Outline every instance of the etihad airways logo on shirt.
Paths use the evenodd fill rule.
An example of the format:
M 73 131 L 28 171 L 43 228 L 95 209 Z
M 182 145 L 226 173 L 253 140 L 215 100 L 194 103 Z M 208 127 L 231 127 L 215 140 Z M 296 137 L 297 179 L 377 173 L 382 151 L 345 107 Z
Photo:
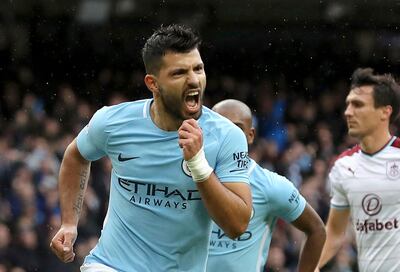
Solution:
M 149 206 L 162 207 L 169 208 L 182 209 L 186 209 L 189 201 L 197 201 L 201 200 L 201 198 L 198 190 L 194 189 L 180 190 L 176 188 L 172 188 L 168 186 L 159 185 L 150 183 L 145 183 L 137 181 L 129 180 L 121 178 L 118 178 L 118 182 L 121 187 L 132 194 L 129 201 L 133 203 L 138 204 Z
M 247 241 L 251 239 L 253 235 L 251 231 L 247 230 L 237 238 L 233 240 L 226 236 L 226 235 L 222 229 L 218 228 L 217 230 L 213 230 L 211 234 L 210 241 L 210 247 L 218 248 L 231 249 L 236 249 L 238 246 L 237 242 L 242 242 Z
M 211 234 L 210 241 L 210 246 L 213 247 L 231 249 L 236 249 L 238 245 L 237 246 L 237 242 L 242 242 L 247 241 L 251 239 L 253 235 L 251 231 L 247 230 L 237 238 L 233 240 L 226 236 L 226 235 L 222 229 L 218 228 L 216 229 L 218 230 L 213 230 Z M 255 214 L 255 211 L 253 206 L 252 210 L 250 220 L 252 220 Z

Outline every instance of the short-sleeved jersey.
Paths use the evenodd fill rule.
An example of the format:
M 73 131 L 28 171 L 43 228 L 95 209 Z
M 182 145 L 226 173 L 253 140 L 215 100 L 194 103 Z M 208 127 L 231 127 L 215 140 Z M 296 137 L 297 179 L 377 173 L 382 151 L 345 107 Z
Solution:
M 91 161 L 106 156 L 110 158 L 113 167 L 111 177 L 109 206 L 99 242 L 86 258 L 84 263 L 101 263 L 122 272 L 171 271 L 204 271 L 207 258 L 211 220 L 203 204 L 198 190 L 183 159 L 183 154 L 178 144 L 178 131 L 163 131 L 154 124 L 150 115 L 150 105 L 153 100 L 147 99 L 103 108 L 96 112 L 87 126 L 80 133 L 77 138 L 78 149 L 84 158 Z M 207 161 L 222 182 L 249 182 L 247 173 L 249 162 L 246 139 L 242 131 L 226 119 L 203 106 L 198 123 L 203 132 L 203 144 Z
M 271 238 L 277 219 L 281 218 L 289 222 L 293 221 L 299 217 L 304 210 L 306 204 L 305 200 L 291 182 L 284 177 L 262 168 L 255 162 L 251 159 L 251 165 L 249 169 L 250 183 L 252 191 L 253 203 L 253 213 L 247 230 L 238 238 L 234 240 L 228 238 L 220 228 L 214 222 L 210 242 L 209 259 L 207 265 L 207 271 L 212 272 L 220 271 L 239 272 L 255 272 L 262 271 L 264 265 L 267 259 Z
M 400 271 L 400 175 L 400 138 L 392 137 L 388 144 L 380 151 L 372 155 L 365 154 L 358 145 L 343 153 L 336 161 L 329 175 L 332 190 L 331 207 L 337 209 L 350 209 L 351 219 L 356 235 L 356 240 L 358 252 L 358 263 L 360 271 L 374 271 L 395 272 Z

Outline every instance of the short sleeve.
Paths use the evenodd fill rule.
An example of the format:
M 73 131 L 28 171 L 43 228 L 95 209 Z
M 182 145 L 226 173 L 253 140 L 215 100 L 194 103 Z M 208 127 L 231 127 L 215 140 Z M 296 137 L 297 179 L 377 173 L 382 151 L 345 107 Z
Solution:
M 90 121 L 80 132 L 77 137 L 77 146 L 79 151 L 84 158 L 90 161 L 93 161 L 105 156 L 106 154 L 106 144 L 108 136 L 105 130 L 107 119 L 107 111 L 108 107 L 103 107 L 94 114 Z
M 291 222 L 295 220 L 302 214 L 304 210 L 306 205 L 306 201 L 293 184 L 293 183 L 284 177 L 272 172 L 269 172 L 269 177 L 271 180 L 271 186 L 266 192 L 268 200 L 272 208 L 272 213 L 276 216 L 281 218 L 288 222 Z
M 338 166 L 335 164 L 332 168 L 328 176 L 328 182 L 330 183 L 331 187 L 331 206 L 337 209 L 346 209 L 349 207 L 349 203 L 344 190 L 340 179 Z
M 217 157 L 216 167 L 215 167 L 214 171 L 218 177 L 221 182 L 244 182 L 249 183 L 248 173 L 248 169 L 250 162 L 248 154 L 248 147 L 246 138 L 244 134 L 241 129 L 234 125 L 222 142 Z

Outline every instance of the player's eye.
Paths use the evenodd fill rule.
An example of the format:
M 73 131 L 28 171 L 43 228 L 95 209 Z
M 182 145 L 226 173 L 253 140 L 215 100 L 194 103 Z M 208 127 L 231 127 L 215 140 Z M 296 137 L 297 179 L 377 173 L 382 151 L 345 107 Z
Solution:
M 194 70 L 197 71 L 203 71 L 204 67 L 203 65 L 199 65 L 197 66 L 196 66 Z
M 185 70 L 183 69 L 179 69 L 174 71 L 170 74 L 173 76 L 181 75 L 185 73 Z

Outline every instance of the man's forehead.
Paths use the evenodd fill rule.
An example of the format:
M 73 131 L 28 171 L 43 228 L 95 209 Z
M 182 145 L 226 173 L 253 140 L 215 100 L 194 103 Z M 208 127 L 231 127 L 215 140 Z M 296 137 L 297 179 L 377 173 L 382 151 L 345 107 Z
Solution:
M 357 97 L 362 99 L 363 98 L 372 97 L 373 91 L 373 87 L 371 86 L 360 86 L 362 87 L 358 87 L 352 88 L 347 96 L 347 100 L 350 98 L 355 98 Z
M 166 52 L 162 59 L 164 63 L 167 61 L 169 65 L 173 65 L 175 66 L 184 65 L 189 63 L 202 63 L 202 60 L 199 52 L 196 48 L 188 52 L 182 53 L 177 52 L 169 51 Z
M 371 95 L 373 91 L 373 87 L 371 86 L 358 86 L 360 87 L 356 87 L 352 89 L 351 89 L 349 94 L 354 93 L 352 94 L 361 95 Z

